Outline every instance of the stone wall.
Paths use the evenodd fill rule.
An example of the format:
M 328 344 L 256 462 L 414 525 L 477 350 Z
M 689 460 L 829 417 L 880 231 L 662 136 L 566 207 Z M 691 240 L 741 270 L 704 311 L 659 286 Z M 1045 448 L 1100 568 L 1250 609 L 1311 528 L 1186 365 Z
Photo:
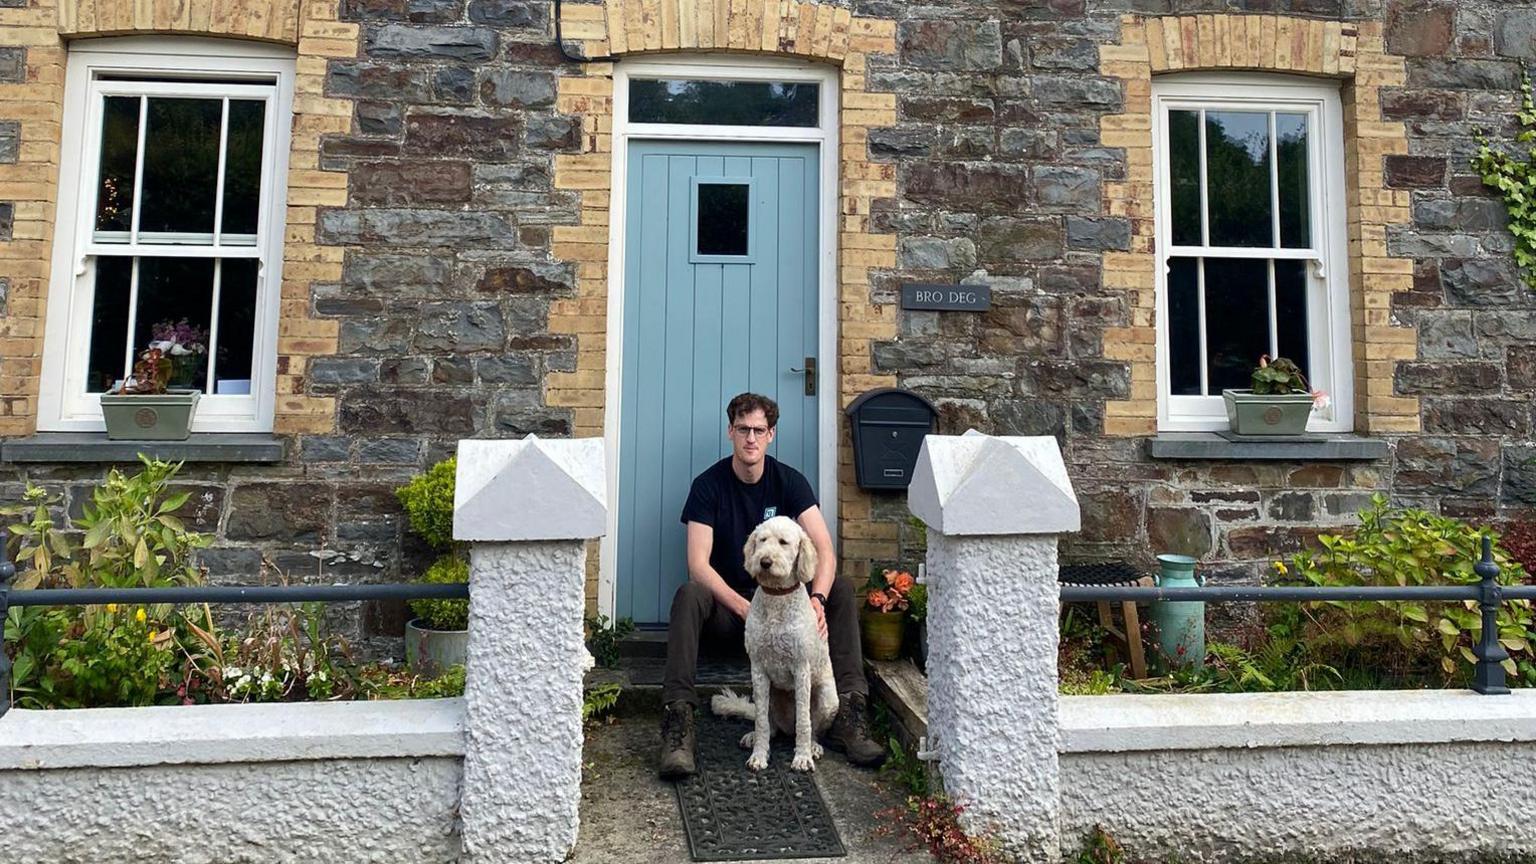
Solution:
M 1252 572 L 1268 555 L 1296 548 L 1324 526 L 1341 524 L 1374 491 L 1456 515 L 1492 518 L 1536 505 L 1530 397 L 1536 390 L 1536 304 L 1514 278 L 1502 212 L 1467 166 L 1475 128 L 1510 138 L 1521 61 L 1536 59 L 1533 0 L 1037 0 L 932 4 L 869 0 L 835 4 L 616 0 L 565 5 L 569 47 L 589 55 L 682 49 L 723 50 L 814 55 L 841 67 L 846 98 L 842 166 L 840 397 L 889 381 L 920 390 L 940 405 L 942 430 L 1057 436 L 1083 503 L 1084 531 L 1063 550 L 1068 558 L 1139 556 L 1172 549 Z M 305 0 L 294 34 L 247 10 L 221 32 L 298 42 L 300 85 L 290 188 L 277 432 L 289 439 L 289 460 L 278 466 L 188 465 L 185 476 L 199 491 L 197 522 L 220 536 L 208 558 L 217 579 L 251 579 L 263 553 L 300 578 L 387 580 L 411 576 L 426 554 L 405 532 L 391 489 L 466 437 L 595 434 L 603 424 L 610 66 L 564 62 L 553 44 L 549 0 Z M 1351 237 L 1363 429 L 1394 444 L 1389 459 L 1364 463 L 1161 462 L 1145 455 L 1149 285 L 1146 170 L 1132 117 L 1148 97 L 1146 76 L 1123 65 L 1152 30 L 1200 33 L 1206 19 L 1212 31 L 1304 32 L 1355 34 L 1355 57 L 1393 58 L 1356 109 L 1395 143 L 1352 149 L 1351 176 L 1377 184 L 1378 215 Z M 114 24 L 110 31 L 73 30 L 51 0 L 0 12 L 0 294 L 0 435 L 32 432 L 52 218 L 64 33 L 185 32 L 179 19 Z M 840 504 L 845 570 L 861 577 L 867 561 L 913 560 L 922 544 L 899 496 L 853 490 L 844 430 Z M 983 314 L 898 311 L 898 282 L 975 279 L 994 286 L 994 309 Z M 22 479 L 38 479 L 78 500 L 98 468 L 0 465 L 0 497 L 13 497 Z M 1313 68 L 1306 36 L 1288 63 L 1237 63 L 1245 68 Z M 837 20 L 864 44 L 831 56 Z M 374 630 L 398 627 L 398 606 L 369 618 Z M 1342 65 L 1316 69 L 1356 88 Z M 815 50 L 824 16 L 828 50 Z

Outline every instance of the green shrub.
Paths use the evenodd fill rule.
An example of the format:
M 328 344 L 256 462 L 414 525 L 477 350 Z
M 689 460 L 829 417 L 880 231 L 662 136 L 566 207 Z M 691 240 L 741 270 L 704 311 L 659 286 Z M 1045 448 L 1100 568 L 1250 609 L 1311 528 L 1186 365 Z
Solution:
M 434 548 L 445 551 L 453 548 L 453 520 L 455 485 L 456 457 L 451 457 L 436 464 L 404 485 L 396 489 L 396 494 L 407 515 L 412 529 Z
M 1523 75 L 1521 86 L 1521 104 L 1515 116 L 1520 126 L 1514 155 L 1493 147 L 1491 141 L 1480 130 L 1474 137 L 1480 148 L 1470 161 L 1486 186 L 1500 191 L 1509 215 L 1509 229 L 1515 240 L 1513 257 L 1526 286 L 1536 291 L 1536 102 L 1533 98 L 1529 73 Z
M 465 668 L 462 664 L 450 667 L 436 678 L 423 677 L 404 670 L 377 664 L 358 669 L 358 693 L 363 698 L 375 700 L 446 698 L 463 695 L 465 681 Z
M 468 625 L 468 601 L 459 599 L 416 599 L 409 602 L 410 607 L 415 615 L 422 620 L 430 630 L 466 630 Z M 439 558 L 428 568 L 420 581 L 429 584 L 454 584 L 468 582 L 470 564 L 463 558 L 453 553 Z
M 926 584 L 918 583 L 913 586 L 908 595 L 908 618 L 916 622 L 923 622 L 926 618 L 927 607 Z
M 631 618 L 623 618 L 613 623 L 604 614 L 585 619 L 587 634 L 586 645 L 597 666 L 608 668 L 617 666 L 620 658 L 619 643 L 634 630 L 634 624 Z
M 609 682 L 594 685 L 584 691 L 582 711 L 582 718 L 585 723 L 604 717 L 615 709 L 622 691 L 621 684 Z
M 1482 617 L 1476 602 L 1428 604 L 1387 601 L 1322 601 L 1304 604 L 1305 614 L 1297 618 L 1295 638 L 1305 642 L 1312 655 L 1338 667 L 1363 667 L 1378 670 L 1389 680 L 1417 682 L 1439 677 L 1444 685 L 1466 682 L 1477 663 L 1472 649 L 1482 638 Z M 1360 516 L 1362 525 L 1351 534 L 1319 536 L 1322 549 L 1294 554 L 1290 566 L 1276 562 L 1277 574 L 1304 584 L 1323 586 L 1410 586 L 1478 583 L 1473 567 L 1481 556 L 1481 532 L 1459 520 L 1413 509 L 1388 510 L 1386 499 L 1378 494 Z M 1536 663 L 1531 646 L 1534 617 L 1530 600 L 1508 600 L 1498 612 L 1498 639 L 1511 656 L 1504 664 L 1507 673 L 1528 685 L 1536 684 Z M 1500 566 L 1500 584 L 1517 584 L 1525 580 L 1524 568 L 1495 543 L 1494 560 Z
M 188 530 L 177 514 L 191 493 L 173 493 L 170 487 L 181 465 L 139 456 L 142 468 L 131 476 L 114 467 L 84 505 L 72 528 L 54 523 L 63 508 L 61 498 L 29 483 L 21 504 L 0 509 L 0 515 L 15 521 L 7 526 L 14 558 L 20 568 L 15 588 L 138 588 L 201 584 L 202 572 L 193 562 L 194 550 L 209 544 L 205 536 Z M 203 651 L 192 620 L 207 622 L 206 610 L 190 617 L 169 604 L 130 607 L 108 606 L 20 607 L 9 609 L 4 621 L 4 639 L 13 663 L 11 698 L 20 706 L 30 708 L 136 706 L 175 700 L 178 669 L 184 678 Z

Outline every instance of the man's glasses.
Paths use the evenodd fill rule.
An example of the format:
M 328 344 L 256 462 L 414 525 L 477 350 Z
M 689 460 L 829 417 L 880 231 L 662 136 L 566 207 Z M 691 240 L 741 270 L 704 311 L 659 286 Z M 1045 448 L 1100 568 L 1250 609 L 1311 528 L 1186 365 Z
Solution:
M 741 437 L 748 440 L 764 438 L 770 431 L 769 427 L 736 425 L 732 428 L 736 434 Z

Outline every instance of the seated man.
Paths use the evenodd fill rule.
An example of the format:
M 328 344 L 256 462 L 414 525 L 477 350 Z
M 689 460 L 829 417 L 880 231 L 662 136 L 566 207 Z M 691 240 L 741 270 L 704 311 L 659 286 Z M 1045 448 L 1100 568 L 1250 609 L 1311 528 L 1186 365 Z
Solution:
M 869 737 L 866 713 L 868 686 L 863 671 L 855 591 L 849 580 L 836 578 L 836 561 L 830 535 L 813 490 L 802 474 L 765 454 L 775 435 L 779 407 L 769 398 L 747 392 L 733 398 L 727 408 L 727 434 L 734 452 L 695 477 L 681 517 L 687 528 L 687 564 L 690 578 L 676 593 L 671 609 L 664 683 L 660 775 L 669 780 L 695 773 L 694 711 L 700 704 L 693 685 L 701 638 L 719 646 L 744 644 L 744 625 L 755 583 L 744 570 L 743 549 L 747 536 L 761 522 L 776 515 L 793 517 L 810 537 L 818 552 L 817 573 L 808 588 L 822 638 L 827 639 L 839 697 L 839 711 L 827 735 L 826 746 L 845 752 L 852 763 L 871 767 L 883 761 L 884 748 Z

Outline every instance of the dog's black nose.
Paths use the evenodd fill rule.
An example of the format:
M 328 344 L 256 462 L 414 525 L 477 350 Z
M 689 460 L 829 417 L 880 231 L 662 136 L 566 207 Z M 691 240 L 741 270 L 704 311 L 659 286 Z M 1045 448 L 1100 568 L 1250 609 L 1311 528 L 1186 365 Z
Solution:
M 771 558 L 763 557 L 760 562 L 762 569 L 766 570 L 770 568 L 772 564 Z

